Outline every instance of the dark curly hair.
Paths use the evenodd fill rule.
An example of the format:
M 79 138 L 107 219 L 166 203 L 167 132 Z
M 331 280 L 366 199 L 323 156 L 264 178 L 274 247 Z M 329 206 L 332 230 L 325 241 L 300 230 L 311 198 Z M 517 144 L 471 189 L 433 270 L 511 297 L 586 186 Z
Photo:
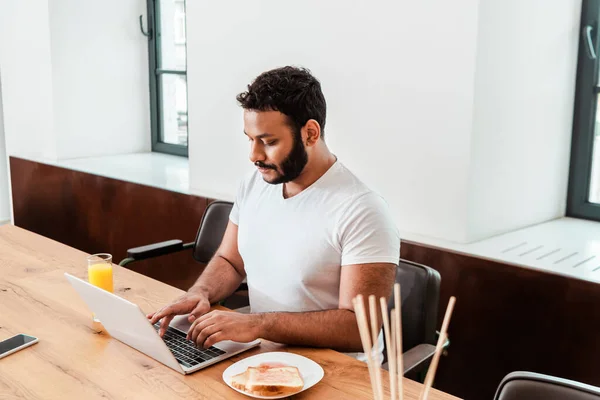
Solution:
M 236 99 L 244 109 L 260 111 L 278 111 L 287 116 L 291 127 L 296 135 L 299 135 L 300 130 L 308 120 L 313 119 L 319 123 L 321 130 L 321 137 L 324 138 L 324 130 L 326 119 L 326 102 L 322 92 L 320 83 L 311 73 L 308 69 L 286 66 L 262 73 L 248 86 L 248 90 L 239 94 Z

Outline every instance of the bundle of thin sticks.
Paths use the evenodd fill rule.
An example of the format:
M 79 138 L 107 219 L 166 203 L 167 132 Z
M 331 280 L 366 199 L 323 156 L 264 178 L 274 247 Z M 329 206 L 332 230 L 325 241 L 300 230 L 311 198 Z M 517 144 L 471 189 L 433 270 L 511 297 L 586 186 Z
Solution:
M 386 343 L 389 371 L 391 400 L 404 400 L 403 381 L 403 374 L 404 368 L 402 350 L 402 333 L 400 285 L 395 283 L 394 290 L 394 307 L 388 319 L 388 308 L 386 299 L 382 296 L 378 306 L 374 295 L 369 296 L 369 318 L 368 320 L 363 295 L 358 295 L 352 300 L 358 324 L 361 341 L 367 361 L 374 400 L 385 400 L 380 365 L 373 357 L 378 356 L 372 353 L 373 347 L 377 347 L 379 332 L 378 325 L 378 307 L 380 309 Z M 431 389 L 443 347 L 446 340 L 448 327 L 456 299 L 451 297 L 447 307 L 434 355 L 427 373 L 422 391 L 419 397 L 420 400 L 427 400 Z

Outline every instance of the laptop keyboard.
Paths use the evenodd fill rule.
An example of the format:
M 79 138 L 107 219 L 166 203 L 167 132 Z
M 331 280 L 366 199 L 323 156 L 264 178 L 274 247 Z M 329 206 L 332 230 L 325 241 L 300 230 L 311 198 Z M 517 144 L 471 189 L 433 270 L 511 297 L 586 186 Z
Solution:
M 178 330 L 171 327 L 168 327 L 163 337 L 164 341 L 179 363 L 186 367 L 190 368 L 225 354 L 224 351 L 213 346 L 207 349 L 204 349 L 196 347 L 194 342 L 186 339 L 186 334 Z M 154 326 L 157 332 L 160 326 L 160 323 L 156 323 Z

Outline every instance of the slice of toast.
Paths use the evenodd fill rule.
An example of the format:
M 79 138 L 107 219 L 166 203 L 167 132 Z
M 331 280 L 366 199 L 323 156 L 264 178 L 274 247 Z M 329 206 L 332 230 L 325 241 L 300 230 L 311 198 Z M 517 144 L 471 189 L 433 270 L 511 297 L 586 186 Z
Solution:
M 285 394 L 292 394 L 301 391 L 304 386 L 303 380 L 297 367 L 289 366 L 284 367 L 249 367 L 247 371 L 246 390 L 254 394 L 265 396 Z
M 231 385 L 237 389 L 244 391 L 246 390 L 246 385 L 248 376 L 248 372 L 247 370 L 242 373 L 235 375 L 231 378 Z

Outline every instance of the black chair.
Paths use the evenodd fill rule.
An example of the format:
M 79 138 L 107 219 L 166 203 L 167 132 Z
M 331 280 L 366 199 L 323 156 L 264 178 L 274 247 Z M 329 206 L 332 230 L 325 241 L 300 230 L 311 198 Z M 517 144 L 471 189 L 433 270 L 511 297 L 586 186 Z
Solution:
M 437 323 L 441 277 L 437 271 L 427 266 L 405 260 L 400 259 L 396 272 L 396 283 L 400 283 L 402 302 L 401 307 L 404 374 L 416 379 L 417 374 L 425 370 L 434 354 L 437 341 L 436 327 Z M 387 309 L 391 312 L 394 306 L 394 300 L 392 295 Z M 384 368 L 387 369 L 387 350 L 384 348 Z M 447 340 L 444 347 L 450 345 Z
M 177 252 L 189 249 L 193 249 L 192 254 L 195 260 L 205 264 L 208 263 L 220 245 L 226 229 L 233 204 L 229 202 L 221 201 L 216 201 L 209 204 L 204 213 L 194 242 L 184 243 L 178 239 L 170 240 L 129 249 L 126 257 L 118 265 L 125 266 L 133 262 Z
M 193 258 L 197 261 L 201 263 L 207 264 L 216 252 L 221 242 L 228 224 L 229 218 L 233 203 L 224 201 L 214 201 L 208 205 L 204 213 L 194 242 L 184 244 L 182 240 L 176 239 L 129 249 L 127 252 L 127 257 L 120 262 L 119 265 L 126 266 L 134 262 L 191 249 Z M 244 306 L 248 304 L 246 295 L 242 294 L 240 301 L 239 294 L 235 296 L 236 301 L 226 301 L 225 305 L 231 308 L 236 308 Z M 247 291 L 247 285 L 243 283 L 235 292 Z
M 509 374 L 502 380 L 494 396 L 494 400 L 600 400 L 600 388 L 574 381 L 536 373 L 529 372 L 517 371 Z

